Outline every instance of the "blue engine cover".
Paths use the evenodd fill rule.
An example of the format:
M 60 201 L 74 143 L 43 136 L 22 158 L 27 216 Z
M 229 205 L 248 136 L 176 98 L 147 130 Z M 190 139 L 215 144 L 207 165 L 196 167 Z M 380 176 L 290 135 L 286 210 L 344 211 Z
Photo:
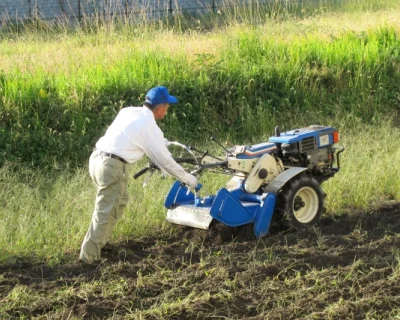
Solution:
M 240 152 L 236 153 L 236 159 L 248 159 L 257 158 L 264 154 L 269 153 L 275 153 L 278 149 L 276 144 L 282 144 L 284 143 L 289 144 L 301 142 L 304 139 L 312 137 L 315 138 L 317 148 L 325 147 L 334 143 L 334 132 L 338 130 L 332 127 L 318 126 L 310 126 L 310 127 L 292 130 L 291 131 L 283 132 L 277 138 L 276 136 L 270 137 L 269 142 L 262 143 L 250 146 L 242 146 Z
M 299 142 L 306 138 L 313 137 L 316 139 L 318 149 L 319 148 L 325 146 L 330 145 L 334 143 L 334 137 L 333 133 L 338 130 L 332 127 L 316 126 L 310 126 L 310 127 L 299 129 L 297 129 L 281 133 L 278 137 L 275 136 L 269 138 L 270 142 L 277 143 L 285 143 L 290 144 Z

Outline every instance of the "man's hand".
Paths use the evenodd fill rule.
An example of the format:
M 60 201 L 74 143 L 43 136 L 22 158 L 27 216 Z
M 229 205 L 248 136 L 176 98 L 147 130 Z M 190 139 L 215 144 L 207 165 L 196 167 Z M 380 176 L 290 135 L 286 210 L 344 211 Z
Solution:
M 198 185 L 197 178 L 194 176 L 190 174 L 187 174 L 186 178 L 185 176 L 185 181 L 183 181 L 187 186 L 194 189 Z

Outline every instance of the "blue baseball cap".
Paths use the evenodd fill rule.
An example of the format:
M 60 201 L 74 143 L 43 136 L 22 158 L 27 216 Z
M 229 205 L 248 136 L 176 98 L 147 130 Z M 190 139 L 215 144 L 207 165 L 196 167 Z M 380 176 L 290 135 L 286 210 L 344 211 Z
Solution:
M 168 89 L 164 86 L 158 86 L 153 88 L 148 91 L 145 98 L 145 102 L 146 102 L 152 105 L 164 104 L 166 103 L 170 104 L 179 102 L 177 98 L 171 95 L 169 95 Z

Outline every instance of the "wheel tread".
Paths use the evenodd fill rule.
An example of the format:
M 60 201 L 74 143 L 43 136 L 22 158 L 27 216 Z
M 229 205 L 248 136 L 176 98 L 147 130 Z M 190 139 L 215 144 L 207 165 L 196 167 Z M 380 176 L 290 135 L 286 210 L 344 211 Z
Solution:
M 324 194 L 318 182 L 315 178 L 308 174 L 303 174 L 295 177 L 286 184 L 278 195 L 278 199 L 275 214 L 277 214 L 281 217 L 282 223 L 289 227 L 296 229 L 302 229 L 302 228 L 314 225 L 318 222 L 321 215 L 324 211 L 323 201 L 324 199 Z M 313 219 L 307 223 L 303 223 L 297 220 L 292 210 L 291 205 L 297 192 L 304 186 L 312 187 L 317 194 L 319 202 L 317 211 Z

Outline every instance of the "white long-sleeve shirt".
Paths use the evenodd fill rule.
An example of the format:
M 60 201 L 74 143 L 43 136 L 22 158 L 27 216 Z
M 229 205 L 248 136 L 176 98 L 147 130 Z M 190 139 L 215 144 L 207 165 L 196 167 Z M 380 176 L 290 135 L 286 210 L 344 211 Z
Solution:
M 121 109 L 117 116 L 107 130 L 104 136 L 100 138 L 96 144 L 96 149 L 106 152 L 114 154 L 124 159 L 131 164 L 136 162 L 146 154 L 154 164 L 164 172 L 177 178 L 183 182 L 186 182 L 189 175 L 172 157 L 165 143 L 164 134 L 158 126 L 156 122 L 152 111 L 144 106 L 142 107 L 128 107 Z

